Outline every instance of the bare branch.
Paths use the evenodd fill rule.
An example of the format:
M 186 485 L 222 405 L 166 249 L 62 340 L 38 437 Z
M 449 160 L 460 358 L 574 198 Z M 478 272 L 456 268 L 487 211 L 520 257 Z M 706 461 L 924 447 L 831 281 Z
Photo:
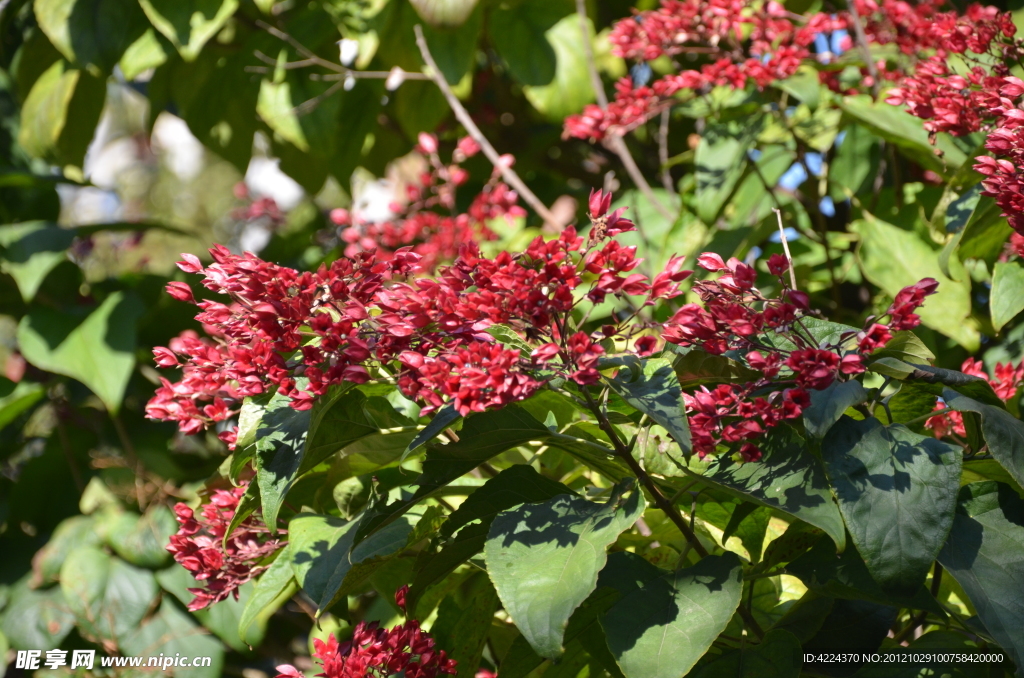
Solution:
M 440 89 L 459 122 L 464 126 L 471 138 L 479 144 L 484 154 L 500 172 L 505 181 L 513 187 L 530 207 L 547 222 L 560 228 L 565 226 L 529 188 L 512 168 L 505 166 L 496 150 L 482 133 L 462 104 L 455 95 L 435 61 L 426 42 L 421 26 L 418 24 L 414 26 L 417 44 L 424 61 L 431 69 L 431 78 Z
M 658 140 L 659 152 L 660 174 L 662 184 L 666 191 L 671 195 L 677 195 L 672 179 L 669 165 L 668 144 L 668 139 L 670 116 L 670 108 L 665 108 L 661 113 L 659 125 Z
M 793 290 L 798 290 L 797 285 L 792 255 L 788 246 L 788 241 L 786 236 L 782 218 L 782 213 L 780 208 L 772 208 L 777 216 L 781 242 L 787 259 L 789 263 L 789 271 L 791 286 Z
M 676 215 L 659 201 L 631 155 L 622 136 L 614 134 L 606 138 L 605 145 L 618 155 L 632 181 L 657 211 L 670 222 L 675 221 Z M 576 0 L 576 6 L 581 28 L 584 53 L 590 79 L 599 106 L 603 109 L 607 109 L 609 103 L 598 72 L 590 38 L 590 29 L 586 12 L 585 0 Z
M 871 55 L 869 43 L 854 1 L 848 0 L 847 2 L 858 44 L 862 52 L 868 70 L 873 80 L 872 91 L 877 98 L 880 86 L 879 77 L 879 73 Z

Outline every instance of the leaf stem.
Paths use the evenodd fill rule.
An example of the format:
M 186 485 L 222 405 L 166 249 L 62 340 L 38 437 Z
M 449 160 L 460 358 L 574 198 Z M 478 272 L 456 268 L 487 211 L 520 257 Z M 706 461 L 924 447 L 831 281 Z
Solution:
M 931 411 L 928 414 L 917 417 L 906 422 L 900 422 L 909 427 L 913 425 L 929 419 L 936 416 L 940 416 L 953 411 L 953 408 L 943 408 L 945 409 Z

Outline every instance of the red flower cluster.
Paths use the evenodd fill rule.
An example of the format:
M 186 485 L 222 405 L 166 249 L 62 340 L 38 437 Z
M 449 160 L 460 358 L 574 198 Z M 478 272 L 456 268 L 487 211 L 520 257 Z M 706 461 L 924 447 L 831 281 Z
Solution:
M 432 135 L 421 133 L 417 150 L 429 160 L 429 170 L 422 173 L 417 184 L 406 186 L 406 204 L 391 203 L 390 210 L 399 216 L 382 222 L 367 221 L 343 209 L 332 210 L 330 217 L 341 228 L 340 235 L 345 244 L 345 256 L 353 257 L 359 252 L 377 249 L 379 258 L 386 259 L 388 254 L 406 246 L 423 258 L 420 265 L 432 271 L 439 263 L 454 260 L 464 242 L 494 239 L 494 234 L 487 226 L 488 222 L 501 217 L 509 219 L 526 215 L 525 211 L 518 203 L 518 194 L 500 181 L 500 171 L 496 168 L 487 184 L 474 199 L 467 212 L 454 215 L 456 190 L 468 180 L 469 175 L 459 164 L 479 152 L 480 146 L 469 136 L 459 141 L 449 164 L 442 163 L 438 151 L 438 139 Z M 503 161 L 510 165 L 515 161 L 511 156 L 504 156 Z M 432 211 L 439 208 L 449 214 Z
M 732 258 L 727 262 L 715 254 L 703 254 L 697 261 L 703 269 L 722 274 L 715 280 L 696 281 L 694 288 L 704 305 L 685 304 L 668 320 L 664 334 L 666 341 L 720 355 L 733 350 L 743 355 L 747 367 L 760 373 L 759 378 L 744 384 L 723 384 L 710 391 L 705 386 L 693 394 L 684 394 L 695 452 L 702 458 L 715 451 L 719 443 L 741 443 L 738 452 L 745 461 L 760 459 L 761 452 L 753 442 L 782 421 L 798 417 L 810 402 L 809 389 L 820 390 L 830 386 L 835 380 L 864 372 L 863 357 L 889 341 L 892 331 L 910 329 L 921 322 L 914 312 L 936 288 L 937 282 L 928 278 L 901 291 L 889 309 L 890 325 L 870 322 L 862 332 L 851 331 L 829 345 L 818 342 L 802 321 L 808 311 L 808 295 L 789 288 L 783 275 L 788 269 L 788 261 L 780 255 L 772 255 L 766 264 L 770 273 L 778 278 L 782 292 L 779 298 L 766 298 L 754 284 L 757 271 L 751 266 Z
M 350 641 L 340 644 L 332 633 L 326 641 L 314 639 L 314 655 L 324 670 L 316 675 L 326 678 L 382 678 L 395 675 L 403 675 L 407 678 L 435 678 L 440 674 L 456 675 L 456 662 L 448 657 L 444 650 L 437 650 L 435 641 L 430 635 L 420 629 L 418 620 L 409 620 L 404 623 L 387 630 L 378 627 L 378 622 L 358 622 Z M 279 673 L 275 678 L 302 678 L 303 674 L 291 664 L 276 667 Z M 396 593 L 396 601 L 404 611 L 405 586 Z
M 1024 383 L 1024 361 L 1015 366 L 1011 363 L 997 363 L 994 370 L 995 374 L 991 376 L 985 371 L 981 362 L 973 358 L 967 358 L 961 366 L 961 371 L 967 374 L 986 379 L 1001 400 L 1008 402 L 1018 395 L 1019 390 Z M 950 411 L 930 418 L 926 421 L 925 427 L 933 431 L 937 439 L 952 435 L 966 437 L 966 431 L 961 413 L 956 411 Z M 938 401 L 933 409 L 938 410 L 946 409 L 944 404 Z
M 773 0 L 754 6 L 741 0 L 662 0 L 659 9 L 638 12 L 616 24 L 610 36 L 616 55 L 645 62 L 666 55 L 706 55 L 712 60 L 699 68 L 668 75 L 649 85 L 635 86 L 629 77 L 616 83 L 616 97 L 606 110 L 591 104 L 579 115 L 571 116 L 565 120 L 565 136 L 598 140 L 610 134 L 621 134 L 639 125 L 671 103 L 671 98 L 682 90 L 703 92 L 718 84 L 742 89 L 749 81 L 761 88 L 795 73 L 801 62 L 810 56 L 809 46 L 818 32 L 837 22 L 827 15 L 816 15 L 804 26 L 796 26 L 783 6 Z M 845 27 L 840 23 L 830 29 Z
M 246 488 L 244 485 L 232 490 L 216 490 L 198 517 L 185 503 L 178 503 L 174 509 L 180 526 L 178 532 L 171 537 L 167 550 L 173 554 L 175 560 L 192 573 L 196 580 L 205 582 L 205 588 L 189 588 L 196 597 L 187 605 L 190 610 L 198 610 L 226 599 L 231 594 L 237 599 L 239 587 L 258 576 L 266 568 L 257 564 L 282 546 L 280 540 L 269 538 L 269 530 L 252 515 L 238 525 L 225 542 L 224 538 Z
M 189 434 L 233 415 L 240 397 L 267 392 L 273 388 L 292 399 L 295 409 L 306 409 L 334 383 L 363 383 L 381 366 L 392 371 L 403 393 L 424 403 L 426 414 L 450 401 L 462 415 L 526 399 L 554 376 L 566 376 L 584 384 L 597 380 L 596 361 L 603 352 L 599 340 L 634 337 L 644 328 L 631 317 L 590 335 L 572 329 L 570 314 L 585 297 L 598 302 L 609 296 L 644 296 L 641 307 L 679 295 L 681 282 L 690 274 L 676 257 L 652 280 L 633 271 L 640 262 L 633 247 L 624 247 L 609 237 L 635 228 L 619 211 L 608 214 L 610 196 L 598 193 L 591 232 L 586 240 L 569 227 L 553 241 L 536 238 L 523 253 L 484 258 L 475 243 L 465 243 L 456 262 L 439 270 L 434 278 L 417 277 L 419 256 L 404 247 L 382 262 L 371 252 L 362 252 L 305 274 L 247 255 L 233 255 L 220 246 L 211 250 L 215 263 L 205 268 L 190 254 L 179 265 L 187 272 L 205 274 L 204 286 L 230 298 L 230 304 L 193 300 L 188 286 L 173 282 L 168 290 L 179 299 L 195 302 L 213 342 L 187 336 L 154 352 L 160 366 L 184 368 L 181 382 L 165 381 L 147 407 L 149 418 L 175 421 Z M 498 324 L 512 330 L 528 343 L 532 354 L 498 343 L 488 331 Z M 636 349 L 648 353 L 654 348 L 645 340 Z

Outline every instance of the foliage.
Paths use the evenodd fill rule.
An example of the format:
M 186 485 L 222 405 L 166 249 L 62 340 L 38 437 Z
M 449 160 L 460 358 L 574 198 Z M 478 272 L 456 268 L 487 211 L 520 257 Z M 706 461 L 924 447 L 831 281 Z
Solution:
M 653 3 L 436 0 L 289 3 L 271 0 L 16 0 L 0 4 L 0 667 L 18 650 L 95 649 L 103 655 L 210 655 L 212 667 L 175 670 L 174 675 L 384 676 L 690 678 L 839 675 L 806 654 L 891 650 L 999 652 L 1004 663 L 900 665 L 898 675 L 1024 675 L 1024 472 L 1021 169 L 1024 82 L 1014 15 L 991 7 L 857 0 L 847 5 L 709 0 Z M 175 170 L 171 128 L 199 160 Z M 90 218 L 88 197 L 116 201 L 118 209 Z M 130 158 L 113 170 L 101 160 L 116 145 Z M 843 675 L 884 675 L 870 664 Z

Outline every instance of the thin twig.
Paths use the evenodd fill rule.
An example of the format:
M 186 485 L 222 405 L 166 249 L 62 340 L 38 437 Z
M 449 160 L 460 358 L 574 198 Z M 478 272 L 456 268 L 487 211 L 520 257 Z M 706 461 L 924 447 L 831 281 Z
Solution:
M 618 155 L 632 181 L 656 210 L 666 219 L 674 223 L 676 216 L 658 200 L 651 187 L 637 165 L 621 135 L 613 134 L 605 140 L 605 145 Z M 576 0 L 576 7 L 581 29 L 584 54 L 590 79 L 598 104 L 603 110 L 607 108 L 609 103 L 597 68 L 590 38 L 590 28 L 586 12 L 585 0 Z
M 144 489 L 145 481 L 144 476 L 145 470 L 143 465 L 137 454 L 133 443 L 119 416 L 113 412 L 109 412 L 116 433 L 121 443 L 122 449 L 126 458 L 131 466 L 134 477 L 137 496 L 137 501 L 139 508 L 144 510 L 146 506 L 146 500 L 144 494 Z
M 856 8 L 854 0 L 848 0 L 848 6 L 858 43 L 862 51 L 866 66 L 873 79 L 872 91 L 877 98 L 880 84 L 878 70 L 872 58 L 868 41 L 860 17 Z
M 298 116 L 304 115 L 315 109 L 321 102 L 335 93 L 339 89 L 344 86 L 344 80 L 339 80 L 333 84 L 320 94 L 294 107 L 293 112 Z
M 430 69 L 432 79 L 439 87 L 458 120 L 481 148 L 485 155 L 500 172 L 502 176 L 534 210 L 546 222 L 560 228 L 565 226 L 527 186 L 515 171 L 502 162 L 498 153 L 482 133 L 462 104 L 455 95 L 433 57 L 426 42 L 421 26 L 417 23 L 414 27 L 417 44 L 423 59 Z
M 798 290 L 796 280 L 793 259 L 788 244 L 782 219 L 782 214 L 780 208 L 772 208 L 777 216 L 780 237 L 786 257 L 789 262 L 789 271 L 791 286 L 793 290 Z

